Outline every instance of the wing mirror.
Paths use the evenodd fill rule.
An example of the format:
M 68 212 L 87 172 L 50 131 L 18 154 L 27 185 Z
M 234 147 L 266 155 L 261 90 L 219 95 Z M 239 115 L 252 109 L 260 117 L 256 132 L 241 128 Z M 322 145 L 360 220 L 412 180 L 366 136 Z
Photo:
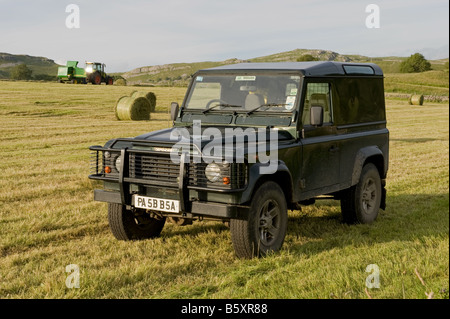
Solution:
M 172 102 L 171 105 L 171 120 L 174 121 L 175 121 L 178 115 L 179 111 L 179 104 L 176 102 Z

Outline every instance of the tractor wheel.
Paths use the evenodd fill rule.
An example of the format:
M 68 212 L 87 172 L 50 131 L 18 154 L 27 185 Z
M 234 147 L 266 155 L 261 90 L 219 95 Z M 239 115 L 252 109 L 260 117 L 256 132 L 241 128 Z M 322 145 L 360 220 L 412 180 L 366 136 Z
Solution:
M 112 77 L 108 77 L 107 79 L 107 83 L 105 84 L 109 85 L 113 85 L 113 78 Z
M 93 74 L 91 78 L 92 84 L 100 85 L 102 81 L 102 78 L 100 73 L 97 72 Z

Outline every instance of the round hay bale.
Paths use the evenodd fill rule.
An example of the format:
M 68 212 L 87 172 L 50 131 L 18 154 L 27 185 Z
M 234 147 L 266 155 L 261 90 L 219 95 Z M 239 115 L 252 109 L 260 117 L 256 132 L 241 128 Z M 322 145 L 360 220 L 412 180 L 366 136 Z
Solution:
M 151 112 L 154 112 L 156 107 L 156 95 L 152 92 L 150 92 L 134 91 L 131 96 L 134 97 L 145 97 L 150 102 L 151 108 Z
M 408 100 L 408 103 L 411 105 L 423 105 L 424 100 L 424 96 L 422 95 L 411 95 Z
M 126 85 L 126 80 L 122 78 L 117 79 L 115 82 L 114 80 L 114 85 L 119 86 L 126 86 L 127 84 Z
M 117 104 L 116 111 L 118 120 L 150 120 L 150 105 L 149 101 L 145 98 L 141 97 L 128 97 L 126 96 L 119 99 Z
M 114 107 L 114 113 L 117 120 L 121 120 L 120 119 L 117 112 L 117 107 L 120 102 L 123 98 L 127 97 L 128 96 L 123 96 L 119 98 L 116 103 Z

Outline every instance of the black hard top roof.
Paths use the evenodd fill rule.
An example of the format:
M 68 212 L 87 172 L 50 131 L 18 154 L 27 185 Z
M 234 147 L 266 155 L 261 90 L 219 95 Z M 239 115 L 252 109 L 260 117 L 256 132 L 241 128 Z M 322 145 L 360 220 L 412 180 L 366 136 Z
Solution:
M 315 61 L 313 62 L 279 62 L 257 63 L 246 63 L 232 64 L 206 69 L 201 70 L 198 72 L 237 71 L 286 71 L 299 71 L 305 76 L 313 76 L 352 75 L 364 75 L 381 76 L 384 74 L 378 65 L 371 63 L 351 63 L 327 61 Z M 349 67 L 353 66 L 359 66 L 373 69 L 373 74 L 364 74 L 353 71 L 352 73 Z M 346 66 L 350 66 L 346 68 L 348 72 L 343 68 Z

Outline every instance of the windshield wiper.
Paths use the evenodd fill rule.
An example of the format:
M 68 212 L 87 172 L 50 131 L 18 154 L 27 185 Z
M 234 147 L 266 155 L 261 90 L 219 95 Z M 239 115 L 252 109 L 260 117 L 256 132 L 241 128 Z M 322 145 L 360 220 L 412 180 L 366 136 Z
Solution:
M 242 108 L 242 106 L 238 105 L 234 105 L 222 103 L 220 103 L 215 105 L 214 105 L 211 107 L 202 111 L 203 113 L 204 114 L 205 114 L 211 110 L 216 108 L 220 106 L 225 107 L 237 107 Z
M 249 115 L 263 107 L 278 106 L 284 106 L 288 104 L 285 103 L 266 103 L 268 104 L 263 104 L 247 112 L 246 115 Z

